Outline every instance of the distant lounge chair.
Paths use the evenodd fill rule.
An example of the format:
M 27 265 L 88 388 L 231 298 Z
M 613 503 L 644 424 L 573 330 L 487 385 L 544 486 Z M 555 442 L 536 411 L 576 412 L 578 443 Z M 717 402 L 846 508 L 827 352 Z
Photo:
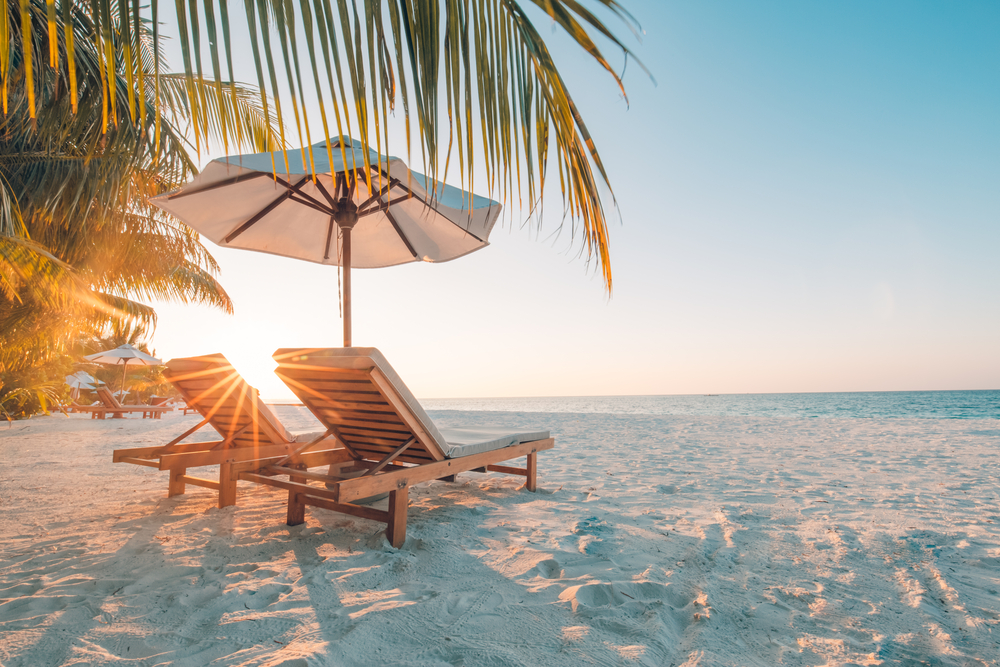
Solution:
M 329 454 L 297 451 L 290 455 L 238 464 L 240 479 L 289 490 L 287 525 L 303 524 L 307 504 L 386 523 L 388 540 L 397 549 L 405 539 L 409 487 L 420 482 L 438 479 L 454 482 L 456 474 L 467 471 L 494 472 L 525 476 L 527 491 L 536 490 L 537 453 L 555 446 L 547 431 L 519 431 L 492 428 L 438 429 L 379 351 L 374 348 L 336 348 L 328 349 L 280 349 L 273 356 L 279 363 L 276 373 L 341 445 L 340 475 L 309 472 L 308 468 L 328 464 Z M 385 511 L 356 504 L 359 499 L 389 492 L 389 510 Z M 515 468 L 498 463 L 526 456 L 526 468 Z M 364 470 L 363 476 L 344 479 L 345 474 Z M 287 474 L 288 480 L 276 479 Z
M 190 412 L 197 412 L 197 409 L 189 406 L 181 400 L 181 404 L 177 404 L 176 400 L 170 397 L 154 397 L 156 396 L 150 398 L 150 405 L 170 405 L 171 409 L 176 409 L 183 412 L 184 417 Z
M 236 480 L 233 464 L 265 457 L 286 456 L 298 447 L 307 451 L 315 445 L 324 444 L 325 434 L 293 434 L 286 430 L 271 411 L 259 398 L 257 390 L 249 386 L 222 354 L 199 357 L 172 359 L 163 374 L 180 393 L 192 410 L 197 410 L 205 419 L 163 446 L 120 449 L 113 452 L 113 461 L 136 464 L 170 471 L 167 497 L 184 494 L 186 483 L 219 491 L 218 505 L 222 508 L 236 503 Z M 211 425 L 222 438 L 205 442 L 185 443 L 181 442 L 206 425 Z M 187 468 L 219 465 L 219 481 L 187 475 Z M 343 456 L 337 452 L 333 458 Z
M 185 403 L 185 404 L 178 406 L 177 405 L 177 409 L 182 411 L 183 415 L 186 416 L 190 412 L 198 412 L 197 408 L 190 406 Z
M 104 419 L 109 413 L 114 417 L 122 417 L 123 415 L 137 412 L 142 413 L 143 418 L 159 418 L 163 412 L 169 411 L 173 408 L 162 406 L 132 405 L 122 405 L 107 388 L 101 387 L 96 390 L 99 402 L 88 406 L 75 404 L 70 405 L 74 412 L 89 412 L 92 418 Z
M 93 412 L 100 410 L 102 411 L 106 409 L 104 405 L 99 402 L 89 405 L 84 405 L 80 404 L 73 400 L 67 407 L 71 413 L 85 413 L 90 412 L 93 419 L 97 416 Z

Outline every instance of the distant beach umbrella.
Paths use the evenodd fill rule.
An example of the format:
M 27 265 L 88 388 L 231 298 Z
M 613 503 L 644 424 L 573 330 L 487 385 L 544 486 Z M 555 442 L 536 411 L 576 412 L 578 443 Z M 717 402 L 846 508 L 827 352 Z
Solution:
M 79 371 L 71 375 L 66 376 L 65 380 L 67 385 L 72 389 L 71 394 L 72 399 L 75 400 L 79 398 L 80 390 L 82 389 L 93 390 L 97 385 L 97 380 L 84 371 Z
M 128 344 L 125 344 L 113 349 L 86 356 L 85 359 L 95 363 L 107 365 L 122 365 L 122 382 L 121 389 L 125 389 L 125 376 L 128 366 L 157 366 L 164 365 L 162 361 L 143 352 Z
M 79 371 L 71 375 L 66 376 L 66 384 L 75 389 L 93 389 L 98 381 L 89 374 L 84 371 Z
M 349 137 L 332 138 L 332 162 L 324 140 L 310 147 L 287 152 L 288 171 L 282 152 L 230 156 L 213 160 L 191 183 L 172 193 L 150 199 L 153 204 L 175 216 L 220 246 L 252 250 L 319 263 L 343 267 L 344 347 L 351 347 L 351 268 L 381 268 L 415 261 L 442 262 L 458 258 L 488 245 L 488 237 L 499 215 L 502 205 L 487 198 L 476 196 L 409 170 L 399 158 L 383 156 Z

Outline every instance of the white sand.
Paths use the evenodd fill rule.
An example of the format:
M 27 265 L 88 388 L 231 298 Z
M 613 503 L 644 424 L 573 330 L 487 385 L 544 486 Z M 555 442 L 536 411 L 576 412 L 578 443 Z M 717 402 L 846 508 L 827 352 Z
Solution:
M 0 429 L 0 660 L 3 667 L 59 665 L 696 665 L 1000 665 L 1000 425 L 997 421 L 843 420 L 436 412 L 443 426 L 468 422 L 550 427 L 558 448 L 540 455 L 540 493 L 524 492 L 518 477 L 464 474 L 458 484 L 434 483 L 412 490 L 408 541 L 399 552 L 388 547 L 379 524 L 309 508 L 305 527 L 284 526 L 285 493 L 241 482 L 238 507 L 218 510 L 212 492 L 195 488 L 183 497 L 165 499 L 165 472 L 110 462 L 112 448 L 162 443 L 199 419 L 172 414 L 159 421 L 137 419 L 93 421 L 81 416 L 36 419 Z M 310 426 L 298 410 L 284 409 L 281 416 L 294 427 Z

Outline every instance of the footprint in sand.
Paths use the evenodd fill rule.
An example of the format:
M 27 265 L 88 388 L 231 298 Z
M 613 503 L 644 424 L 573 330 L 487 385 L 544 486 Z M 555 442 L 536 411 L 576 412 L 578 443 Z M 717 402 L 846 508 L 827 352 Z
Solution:
M 528 576 L 539 576 L 548 579 L 558 579 L 562 577 L 563 571 L 562 567 L 559 562 L 553 559 L 548 559 L 539 562 L 530 570 L 525 574 Z
M 292 586 L 286 584 L 268 583 L 253 591 L 248 591 L 242 596 L 242 601 L 246 608 L 259 610 L 267 607 L 273 604 L 292 591 Z
M 701 618 L 707 618 L 710 612 L 705 595 L 699 595 L 692 589 L 685 590 L 675 585 L 665 585 L 653 582 L 628 582 L 604 584 L 585 584 L 568 588 L 560 595 L 560 599 L 570 602 L 573 614 L 589 620 L 588 626 L 629 638 L 633 642 L 645 644 L 647 664 L 664 664 L 667 657 L 681 641 L 686 629 Z
M 447 596 L 444 607 L 447 633 L 458 634 L 461 627 L 463 632 L 477 633 L 488 632 L 493 628 L 492 624 L 500 622 L 502 618 L 498 612 L 498 608 L 502 606 L 504 602 L 503 596 L 498 592 L 493 590 L 473 591 Z
M 617 582 L 608 584 L 584 584 L 568 588 L 559 595 L 560 599 L 570 601 L 573 611 L 577 612 L 583 609 L 611 608 L 626 605 L 640 606 L 665 605 L 675 609 L 683 609 L 696 602 L 696 597 L 691 591 L 682 591 L 679 587 L 651 582 Z
M 572 535 L 576 536 L 576 551 L 587 556 L 599 556 L 609 548 L 604 544 L 604 540 L 611 537 L 614 531 L 608 523 L 595 517 L 590 517 L 577 522 L 571 529 Z

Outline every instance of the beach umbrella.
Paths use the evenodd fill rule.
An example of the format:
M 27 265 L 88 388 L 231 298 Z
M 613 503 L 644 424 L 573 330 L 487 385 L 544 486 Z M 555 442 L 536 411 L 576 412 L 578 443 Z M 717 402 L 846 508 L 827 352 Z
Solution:
M 83 370 L 65 377 L 66 384 L 75 389 L 93 389 L 99 381 Z
M 164 365 L 162 361 L 143 352 L 128 344 L 124 344 L 116 348 L 86 356 L 85 359 L 95 363 L 107 365 L 122 365 L 122 383 L 121 387 L 124 391 L 125 383 L 125 376 L 128 366 L 153 366 Z
M 67 385 L 72 389 L 71 396 L 75 401 L 79 396 L 81 389 L 93 390 L 96 386 L 98 381 L 83 370 L 76 373 L 66 376 L 65 380 Z
M 192 182 L 171 193 L 152 198 L 151 202 L 223 247 L 239 248 L 343 267 L 344 347 L 351 347 L 351 268 L 381 268 L 415 261 L 442 262 L 457 258 L 489 245 L 487 239 L 502 209 L 499 203 L 438 182 L 408 169 L 400 159 L 381 155 L 349 137 L 331 138 L 332 159 L 325 140 L 299 151 L 279 152 L 230 156 L 213 160 Z

